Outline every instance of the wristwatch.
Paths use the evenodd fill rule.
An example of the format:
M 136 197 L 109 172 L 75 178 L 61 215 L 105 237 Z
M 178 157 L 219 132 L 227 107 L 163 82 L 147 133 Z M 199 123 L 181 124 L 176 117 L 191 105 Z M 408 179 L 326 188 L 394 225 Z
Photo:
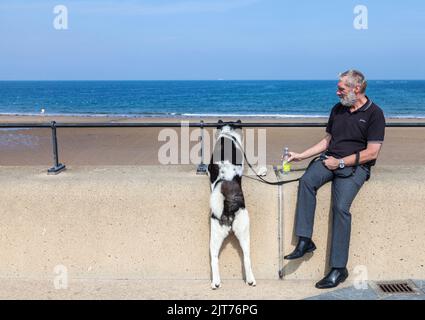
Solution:
M 339 162 L 339 168 L 343 169 L 345 167 L 345 163 L 343 159 L 340 159 Z

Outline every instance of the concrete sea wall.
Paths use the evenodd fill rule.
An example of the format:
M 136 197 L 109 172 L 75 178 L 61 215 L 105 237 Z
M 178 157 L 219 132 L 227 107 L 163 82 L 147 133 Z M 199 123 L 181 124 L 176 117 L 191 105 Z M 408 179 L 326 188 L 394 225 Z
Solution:
M 207 177 L 196 175 L 194 165 L 182 166 L 94 167 L 70 167 L 58 176 L 48 176 L 44 167 L 0 167 L 0 181 L 2 188 L 0 195 L 0 277 L 49 279 L 54 276 L 54 267 L 65 265 L 70 278 L 132 279 L 210 279 L 209 240 L 209 185 Z M 351 210 L 353 218 L 349 265 L 352 279 L 367 272 L 368 279 L 424 278 L 425 274 L 425 209 L 425 168 L 421 166 L 399 168 L 392 166 L 379 166 L 374 169 L 372 179 L 364 185 L 354 202 Z M 244 178 L 243 183 L 245 197 L 251 220 L 251 247 L 253 270 L 257 279 L 278 279 L 279 260 L 278 243 L 278 188 Z M 318 279 L 325 273 L 330 241 L 330 183 L 319 189 L 315 224 L 314 239 L 318 249 L 299 261 L 284 262 L 284 279 Z M 221 278 L 242 279 L 243 269 L 241 251 L 233 234 L 224 244 L 220 256 Z M 283 186 L 284 246 L 283 254 L 287 254 L 294 247 L 293 226 L 297 187 L 296 183 Z M 275 180 L 275 174 L 269 169 L 268 179 Z

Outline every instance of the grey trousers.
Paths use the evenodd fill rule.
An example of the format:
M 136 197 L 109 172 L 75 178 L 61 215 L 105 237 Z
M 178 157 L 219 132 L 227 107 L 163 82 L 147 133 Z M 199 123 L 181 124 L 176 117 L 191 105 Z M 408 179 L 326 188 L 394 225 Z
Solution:
M 350 209 L 352 202 L 366 179 L 368 174 L 368 169 L 362 166 L 358 166 L 354 175 L 346 178 L 336 176 L 332 171 L 325 167 L 321 160 L 317 160 L 311 164 L 300 180 L 299 184 L 296 213 L 295 230 L 296 235 L 311 238 L 313 233 L 314 218 L 316 206 L 316 198 L 317 190 L 327 182 L 332 181 L 332 186 L 331 190 L 332 196 L 332 200 L 331 204 L 333 219 L 331 248 L 329 266 L 335 268 L 339 268 L 346 267 L 348 259 L 350 237 L 351 231 L 351 218 Z M 349 170 L 352 168 L 346 168 L 344 170 Z

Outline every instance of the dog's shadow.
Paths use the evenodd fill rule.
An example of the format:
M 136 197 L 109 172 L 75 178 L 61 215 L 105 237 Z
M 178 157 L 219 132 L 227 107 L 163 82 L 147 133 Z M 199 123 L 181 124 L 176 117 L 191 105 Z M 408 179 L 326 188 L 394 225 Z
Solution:
M 233 232 L 231 232 L 227 238 L 223 241 L 223 244 L 220 250 L 220 255 L 221 253 L 221 251 L 229 245 L 236 250 L 240 259 L 241 265 L 241 273 L 244 280 L 246 280 L 245 277 L 244 265 L 243 252 L 239 243 L 239 241 Z
M 224 240 L 219 252 L 219 266 L 220 264 L 220 257 L 223 250 L 230 245 L 231 247 L 237 251 L 241 264 L 241 272 L 243 280 L 245 281 L 245 274 L 244 265 L 243 252 L 238 240 L 234 233 L 231 231 L 227 237 Z M 210 278 L 212 278 L 212 270 L 210 270 Z M 210 266 L 211 264 L 211 255 L 209 256 L 210 260 Z M 220 270 L 222 269 L 221 267 Z

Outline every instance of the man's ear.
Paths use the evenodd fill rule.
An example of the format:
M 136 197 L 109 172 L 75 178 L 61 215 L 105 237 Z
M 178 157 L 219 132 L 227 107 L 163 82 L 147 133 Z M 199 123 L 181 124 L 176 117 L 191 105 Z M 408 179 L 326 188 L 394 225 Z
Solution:
M 355 86 L 354 88 L 354 92 L 357 96 L 359 94 L 361 90 L 360 86 Z

